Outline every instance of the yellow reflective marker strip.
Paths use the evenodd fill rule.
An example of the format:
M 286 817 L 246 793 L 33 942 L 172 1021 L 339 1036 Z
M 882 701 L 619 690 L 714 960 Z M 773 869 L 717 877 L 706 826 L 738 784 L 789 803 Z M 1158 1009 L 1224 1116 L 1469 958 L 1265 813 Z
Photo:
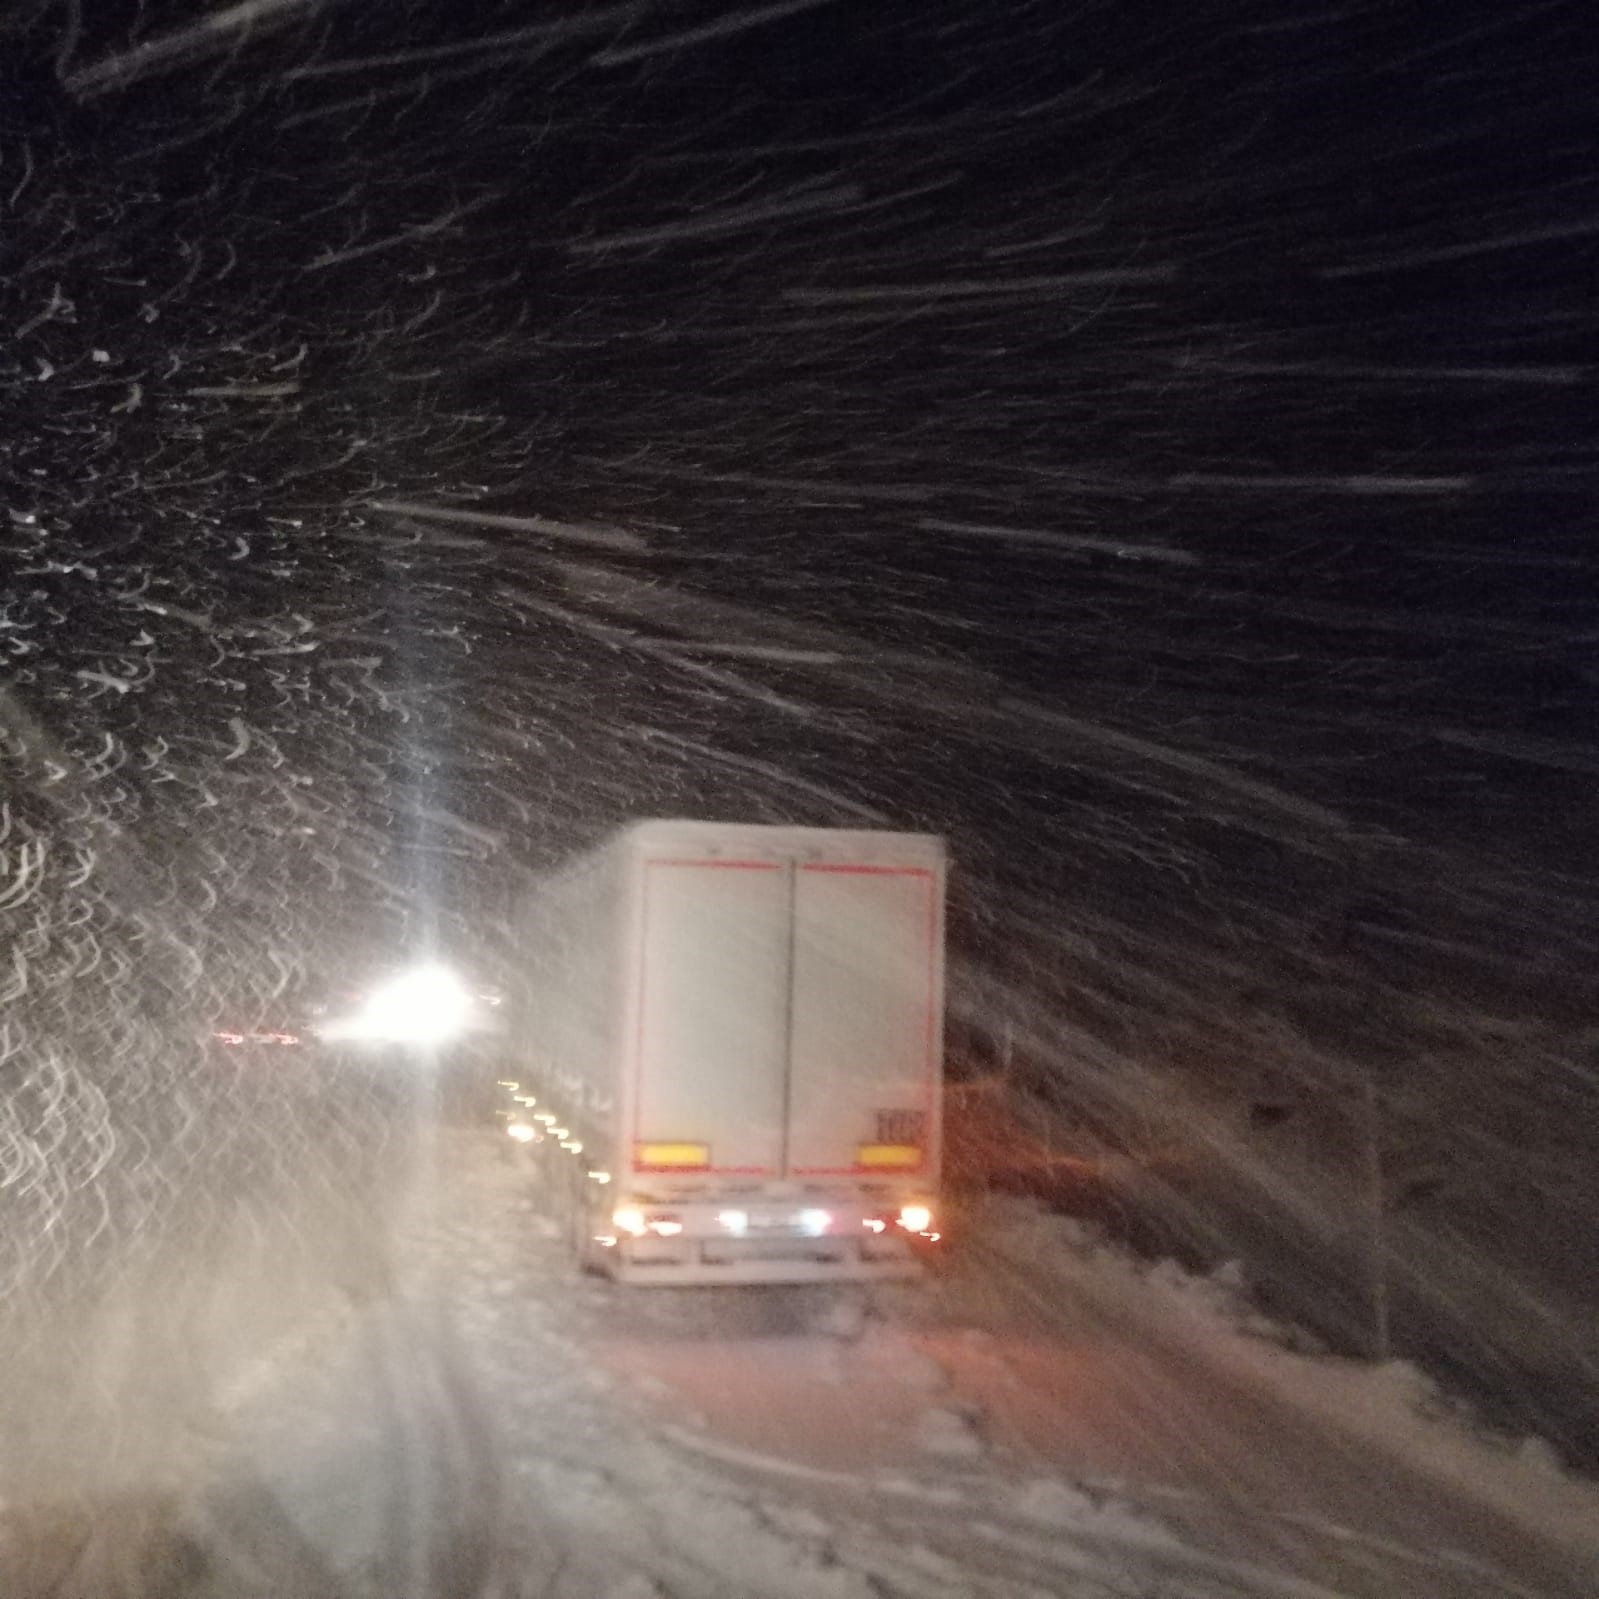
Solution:
M 635 1147 L 635 1166 L 649 1168 L 683 1168 L 706 1167 L 711 1163 L 709 1145 L 696 1143 L 641 1143 Z
M 863 1167 L 880 1168 L 896 1168 L 915 1167 L 921 1164 L 922 1152 L 918 1146 L 899 1144 L 870 1144 L 857 1147 L 857 1164 Z

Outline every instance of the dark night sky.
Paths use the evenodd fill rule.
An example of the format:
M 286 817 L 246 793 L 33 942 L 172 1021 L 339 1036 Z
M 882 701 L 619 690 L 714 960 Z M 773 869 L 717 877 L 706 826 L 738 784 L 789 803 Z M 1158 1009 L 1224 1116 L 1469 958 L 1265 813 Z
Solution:
M 1592 37 L 1581 2 L 1508 8 L 1144 6 L 933 0 L 873 6 L 306 4 L 256 6 L 254 30 L 194 31 L 204 8 L 87 6 L 75 35 L 52 6 L 12 13 L 0 148 L 5 228 L 6 700 L 16 815 L 61 844 L 31 905 L 54 961 L 80 849 L 107 930 L 156 918 L 196 960 L 163 980 L 176 1016 L 306 957 L 337 967 L 438 923 L 457 944 L 492 945 L 510 882 L 630 817 L 670 811 L 945 829 L 965 867 L 961 937 L 1041 1004 L 1123 1021 L 1213 1019 L 1252 986 L 1336 980 L 1582 1015 L 1593 973 L 1594 578 Z

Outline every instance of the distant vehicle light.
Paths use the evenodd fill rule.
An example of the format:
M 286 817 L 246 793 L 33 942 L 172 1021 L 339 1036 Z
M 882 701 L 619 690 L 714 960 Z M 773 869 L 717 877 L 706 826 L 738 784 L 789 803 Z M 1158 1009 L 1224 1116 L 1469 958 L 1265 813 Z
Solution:
M 519 1142 L 526 1143 L 533 1141 L 538 1135 L 535 1128 L 524 1122 L 512 1122 L 507 1127 L 507 1131 L 510 1137 Z
M 611 1175 L 608 1171 L 600 1170 L 592 1170 L 587 1173 L 590 1180 L 600 1184 L 608 1184 L 611 1180 Z
M 671 1237 L 679 1235 L 684 1231 L 683 1224 L 680 1220 L 668 1218 L 653 1219 L 648 1223 L 650 1230 L 662 1237 Z
M 863 1227 L 874 1233 L 880 1234 L 886 1230 L 887 1222 L 881 1217 L 869 1217 L 862 1220 Z
M 615 1247 L 617 1243 L 617 1239 L 615 1235 L 594 1235 L 594 1241 L 604 1247 Z
M 328 1038 L 438 1046 L 468 1030 L 474 1006 L 473 997 L 457 976 L 441 965 L 428 965 L 397 975 L 370 992 L 354 1016 L 331 1024 L 323 1032 Z
M 933 1215 L 930 1207 L 919 1204 L 909 1204 L 902 1207 L 899 1216 L 900 1225 L 910 1232 L 922 1233 L 931 1227 Z
M 830 1212 L 820 1209 L 807 1209 L 800 1212 L 798 1219 L 799 1224 L 804 1231 L 812 1236 L 820 1236 L 828 1232 L 832 1223 L 832 1216 Z
M 561 1142 L 560 1147 L 574 1154 L 581 1153 L 584 1147 L 581 1141 L 573 1140 L 565 1140 Z
M 647 1229 L 643 1212 L 635 1207 L 622 1207 L 613 1212 L 613 1224 L 619 1233 L 628 1233 L 635 1237 L 642 1237 Z
M 719 1213 L 716 1219 L 720 1225 L 730 1232 L 741 1234 L 746 1231 L 749 1223 L 749 1217 L 747 1212 L 740 1210 L 726 1210 Z

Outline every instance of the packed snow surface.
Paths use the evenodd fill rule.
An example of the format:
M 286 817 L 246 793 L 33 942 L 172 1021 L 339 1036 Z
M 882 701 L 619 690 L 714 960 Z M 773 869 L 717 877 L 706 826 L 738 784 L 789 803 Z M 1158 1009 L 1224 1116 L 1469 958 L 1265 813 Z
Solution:
M 1367 1599 L 1591 1595 L 1599 1578 L 1599 1489 L 1475 1429 L 1411 1371 L 1295 1354 L 1244 1326 L 1249 1306 L 1236 1288 L 1141 1265 L 1068 1223 L 1008 1204 L 976 1220 L 984 1240 L 931 1281 L 857 1298 L 834 1290 L 637 1290 L 577 1277 L 518 1148 L 489 1134 L 454 1132 L 442 1148 L 437 1191 L 403 1230 L 397 1292 L 329 1320 L 314 1351 L 288 1351 L 232 1399 L 232 1458 L 271 1489 L 308 1545 L 358 1591 L 377 1574 L 385 1593 L 421 1593 L 466 1527 L 494 1548 L 507 1593 L 853 1599 L 877 1595 L 1252 1596 Z

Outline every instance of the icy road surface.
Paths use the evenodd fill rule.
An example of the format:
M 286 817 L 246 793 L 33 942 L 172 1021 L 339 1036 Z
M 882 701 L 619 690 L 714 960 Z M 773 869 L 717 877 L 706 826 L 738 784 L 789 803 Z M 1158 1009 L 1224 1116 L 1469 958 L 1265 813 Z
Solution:
M 1599 1489 L 1560 1474 L 1538 1453 L 1484 1442 L 1426 1408 L 1427 1390 L 1402 1367 L 1380 1372 L 1297 1356 L 1242 1332 L 1222 1290 L 1093 1249 L 1068 1225 L 1011 1211 L 936 1284 L 857 1300 L 780 1290 L 631 1292 L 575 1277 L 522 1154 L 490 1134 L 451 1133 L 442 1146 L 436 1198 L 400 1236 L 403 1301 L 381 1298 L 257 1373 L 235 1398 L 240 1457 L 287 1508 L 317 1559 L 388 1594 L 438 1593 L 451 1547 L 496 1551 L 500 1594 L 866 1599 L 870 1596 L 1273 1596 L 1413 1599 L 1599 1594 Z

